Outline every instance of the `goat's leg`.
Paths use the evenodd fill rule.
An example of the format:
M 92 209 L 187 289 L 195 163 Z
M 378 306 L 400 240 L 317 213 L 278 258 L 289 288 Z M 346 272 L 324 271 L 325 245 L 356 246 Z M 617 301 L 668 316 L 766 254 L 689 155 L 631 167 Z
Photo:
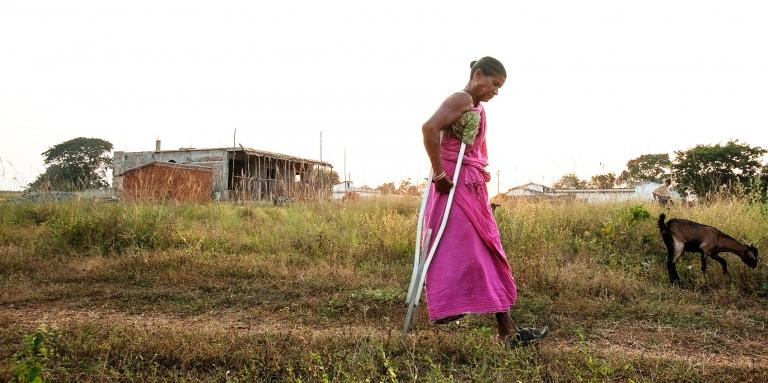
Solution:
M 724 275 L 728 275 L 727 264 L 726 260 L 720 256 L 716 253 L 713 253 L 709 255 L 714 259 L 721 264 L 723 272 Z
M 706 273 L 707 263 L 707 256 L 703 253 L 705 252 L 701 252 L 701 271 L 704 273 Z
M 668 252 L 667 267 L 668 275 L 670 280 L 670 284 L 678 283 L 680 279 L 676 269 L 675 262 L 680 255 L 676 256 L 677 251 L 672 243 L 664 243 L 667 247 Z
M 675 263 L 668 259 L 667 266 L 670 282 L 672 284 L 674 284 L 679 283 L 680 279 L 678 273 L 677 274 Z

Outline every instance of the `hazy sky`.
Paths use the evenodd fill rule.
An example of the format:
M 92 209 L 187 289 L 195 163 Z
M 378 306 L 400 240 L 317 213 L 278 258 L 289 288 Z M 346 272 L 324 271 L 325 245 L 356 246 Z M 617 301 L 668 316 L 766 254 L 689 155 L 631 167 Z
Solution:
M 497 97 L 486 105 L 489 127 L 490 191 L 497 191 L 496 170 L 500 170 L 501 190 L 530 181 L 550 184 L 570 171 L 585 179 L 603 172 L 621 173 L 628 160 L 647 153 L 669 152 L 735 139 L 768 149 L 768 2 L 762 1 L 450 1 L 115 1 L 1 1 L 0 12 L 0 189 L 19 189 L 44 170 L 41 153 L 53 145 L 78 136 L 97 137 L 113 142 L 116 150 L 153 150 L 158 135 L 164 148 L 230 146 L 237 128 L 236 142 L 248 147 L 318 159 L 323 132 L 323 158 L 343 173 L 346 148 L 346 168 L 355 183 L 375 186 L 385 182 L 426 176 L 429 164 L 422 145 L 420 126 L 449 94 L 465 87 L 470 61 L 489 54 L 504 62 L 509 78 Z

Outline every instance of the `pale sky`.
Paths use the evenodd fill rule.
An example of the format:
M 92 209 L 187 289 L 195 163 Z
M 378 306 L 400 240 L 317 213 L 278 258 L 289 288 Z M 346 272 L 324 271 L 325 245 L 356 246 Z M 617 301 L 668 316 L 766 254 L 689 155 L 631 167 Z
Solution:
M 137 151 L 152 150 L 159 135 L 164 149 L 231 146 L 237 128 L 236 142 L 248 147 L 316 159 L 320 157 L 320 131 L 323 135 L 323 158 L 342 174 L 346 149 L 346 169 L 356 184 L 375 186 L 385 182 L 426 176 L 430 166 L 422 145 L 421 126 L 447 96 L 465 86 L 471 61 L 490 54 L 505 63 L 509 78 L 497 97 L 486 104 L 492 193 L 531 181 L 550 184 L 569 171 L 585 179 L 600 173 L 623 171 L 627 161 L 642 154 L 668 152 L 735 139 L 768 149 L 768 2 L 764 1 L 447 1 L 115 1 L 1 1 L 0 10 L 0 189 L 20 189 L 44 170 L 41 153 L 53 145 L 80 136 L 101 138 L 112 142 L 117 150 Z

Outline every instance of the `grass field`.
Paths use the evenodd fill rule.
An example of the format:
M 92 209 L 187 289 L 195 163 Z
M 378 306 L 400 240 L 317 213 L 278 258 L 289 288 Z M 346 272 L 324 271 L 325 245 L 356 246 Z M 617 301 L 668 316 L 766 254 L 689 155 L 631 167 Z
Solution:
M 450 381 L 503 382 L 764 382 L 768 379 L 768 269 L 762 259 L 757 269 L 749 269 L 734 255 L 726 254 L 731 274 L 725 278 L 714 261 L 703 275 L 696 255 L 689 255 L 678 264 L 682 287 L 669 287 L 665 267 L 665 251 L 655 224 L 660 208 L 651 204 L 506 203 L 495 213 L 519 289 L 519 300 L 511 315 L 520 325 L 548 325 L 552 332 L 540 345 L 516 349 L 505 348 L 493 340 L 495 328 L 492 316 L 472 316 L 444 327 L 429 324 L 422 308 L 411 336 L 399 336 L 405 311 L 404 299 L 411 268 L 418 200 L 383 200 L 339 203 L 296 203 L 282 207 L 254 204 L 175 205 L 71 202 L 28 204 L 0 203 L 0 380 L 6 381 L 37 367 L 47 381 L 102 382 L 106 381 L 361 382 Z M 724 200 L 713 205 L 666 210 L 668 217 L 684 217 L 713 225 L 768 252 L 768 206 Z
M 22 192 L 10 191 L 0 191 L 0 203 L 10 201 L 16 198 L 22 194 Z

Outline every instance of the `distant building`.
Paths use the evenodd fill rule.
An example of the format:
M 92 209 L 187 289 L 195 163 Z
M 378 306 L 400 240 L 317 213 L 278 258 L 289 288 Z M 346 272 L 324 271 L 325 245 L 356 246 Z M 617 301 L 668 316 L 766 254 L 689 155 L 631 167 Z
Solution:
M 333 167 L 329 163 L 282 154 L 243 147 L 215 148 L 207 149 L 181 148 L 177 150 L 161 150 L 159 139 L 154 151 L 133 152 L 115 151 L 113 157 L 113 187 L 122 192 L 124 188 L 123 176 L 130 170 L 154 162 L 201 166 L 211 170 L 210 196 L 217 200 L 270 200 L 276 197 L 289 197 L 295 199 L 329 198 L 331 193 Z
M 522 185 L 509 189 L 504 195 L 508 197 L 516 198 L 523 197 L 546 196 L 553 195 L 555 189 L 544 185 L 533 183 L 529 183 Z
M 584 200 L 590 202 L 627 201 L 628 200 L 653 200 L 652 191 L 661 184 L 649 182 L 629 188 L 593 189 L 557 189 L 543 185 L 534 183 L 529 183 L 511 188 L 503 195 L 508 198 L 546 198 L 550 199 L 561 198 L 569 198 L 577 200 Z M 680 201 L 680 195 L 672 189 L 671 192 L 673 200 Z
M 554 193 L 558 196 L 563 196 L 570 197 L 576 200 L 584 200 L 588 202 L 612 202 L 645 199 L 639 194 L 637 194 L 635 188 L 614 188 L 610 189 L 556 189 Z
M 332 199 L 344 199 L 345 196 L 354 195 L 354 198 L 365 198 L 378 197 L 382 195 L 380 191 L 366 186 L 360 187 L 354 187 L 352 181 L 343 181 L 333 186 L 332 191 Z
M 661 185 L 661 183 L 651 182 L 647 182 L 635 186 L 635 193 L 641 196 L 642 199 L 653 200 L 652 191 Z M 683 197 L 673 188 L 675 187 L 670 187 L 669 189 L 672 200 L 678 202 L 683 201 Z

